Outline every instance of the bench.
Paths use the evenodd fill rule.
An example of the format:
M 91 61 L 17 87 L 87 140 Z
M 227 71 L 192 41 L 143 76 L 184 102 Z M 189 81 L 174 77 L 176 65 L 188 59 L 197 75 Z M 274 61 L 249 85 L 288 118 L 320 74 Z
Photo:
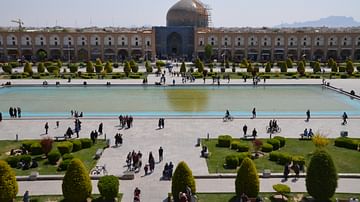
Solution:
M 254 135 L 244 135 L 243 138 L 243 139 L 247 140 L 245 139 L 256 139 L 252 136 Z
M 205 152 L 202 157 L 205 158 L 209 158 L 211 156 L 211 152 Z
M 102 149 L 97 149 L 96 153 L 95 154 L 94 159 L 99 159 L 101 156 L 104 150 Z
M 68 139 L 69 138 L 65 135 L 63 136 L 56 136 L 54 137 L 55 141 L 64 141 Z
M 300 135 L 300 140 L 311 140 L 312 136 L 307 136 L 309 135 L 305 136 L 304 135 L 302 132 Z
M 135 178 L 134 171 L 128 171 L 124 172 L 124 174 L 119 178 L 122 180 L 133 180 Z

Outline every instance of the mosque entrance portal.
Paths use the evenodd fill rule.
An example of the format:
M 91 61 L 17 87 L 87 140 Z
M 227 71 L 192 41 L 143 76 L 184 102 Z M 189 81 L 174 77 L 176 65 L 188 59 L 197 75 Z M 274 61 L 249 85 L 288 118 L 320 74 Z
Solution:
M 182 38 L 181 35 L 175 32 L 174 32 L 170 34 L 167 39 L 167 51 L 169 54 L 169 56 L 175 57 L 182 56 L 183 54 L 182 42 Z

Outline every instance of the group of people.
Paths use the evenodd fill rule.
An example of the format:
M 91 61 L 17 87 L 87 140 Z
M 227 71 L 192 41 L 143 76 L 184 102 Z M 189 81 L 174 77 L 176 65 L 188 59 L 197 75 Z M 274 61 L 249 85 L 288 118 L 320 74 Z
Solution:
M 260 77 L 258 76 L 254 76 L 253 79 L 253 83 L 254 87 L 256 84 L 257 86 L 260 81 Z
M 308 130 L 306 127 L 302 135 L 302 138 L 306 137 L 307 138 L 311 138 L 315 135 L 314 134 L 311 128 Z
M 115 138 L 114 136 L 115 140 L 115 145 L 117 148 L 119 144 L 122 145 L 123 143 L 123 138 L 122 137 L 123 135 L 119 133 L 116 133 Z
M 155 160 L 153 155 L 151 151 L 149 154 L 148 162 L 149 163 L 144 166 L 145 175 L 147 175 L 154 172 L 155 166 Z
M 140 171 L 140 169 L 142 165 L 142 154 L 139 150 L 137 153 L 133 150 L 133 151 L 128 153 L 126 161 L 127 167 L 129 171 Z
M 252 137 L 255 139 L 257 136 L 257 132 L 256 128 L 254 128 L 251 135 L 247 135 L 248 126 L 245 124 L 243 127 L 243 132 L 244 138 L 251 136 Z
M 119 118 L 119 120 L 121 128 L 131 128 L 133 125 L 133 118 L 132 116 L 124 115 L 126 116 L 120 115 Z
M 291 170 L 293 170 L 295 174 L 295 181 L 298 177 L 299 179 L 300 168 L 299 164 L 292 162 L 290 164 L 288 163 L 285 164 L 284 169 L 284 178 L 285 182 L 287 180 Z
M 96 129 L 95 131 L 91 131 L 90 136 L 91 141 L 92 139 L 93 144 L 95 144 L 97 139 L 99 135 L 98 131 Z
M 165 119 L 163 118 L 159 118 L 158 124 L 158 128 L 161 129 L 163 129 L 165 124 L 164 120 L 165 122 Z
M 10 107 L 9 110 L 9 116 L 12 118 L 21 118 L 21 108 L 19 107 Z
M 162 178 L 165 180 L 170 180 L 172 177 L 174 164 L 173 166 L 172 162 L 168 163 L 166 163 L 164 167 L 163 174 L 162 172 L 163 176 Z
M 277 122 L 278 121 L 274 119 L 269 121 L 269 126 L 267 132 L 270 133 L 279 132 L 279 126 Z
M 83 112 L 79 112 L 75 110 L 71 110 L 70 113 L 71 113 L 71 117 L 76 117 L 74 118 L 83 117 Z

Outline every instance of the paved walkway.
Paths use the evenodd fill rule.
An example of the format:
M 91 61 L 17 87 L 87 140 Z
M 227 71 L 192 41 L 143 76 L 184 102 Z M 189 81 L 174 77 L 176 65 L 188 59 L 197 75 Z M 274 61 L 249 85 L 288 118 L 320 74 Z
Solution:
M 134 128 L 127 130 L 119 130 L 117 117 L 95 118 L 83 118 L 82 130 L 79 137 L 89 137 L 90 132 L 97 129 L 99 123 L 104 122 L 104 131 L 111 140 L 117 132 L 124 134 L 124 145 L 120 147 L 107 149 L 99 161 L 99 165 L 106 164 L 110 174 L 121 175 L 125 170 L 125 160 L 128 152 L 140 150 L 143 154 L 143 163 L 147 162 L 149 152 L 152 151 L 157 161 L 158 157 L 158 147 L 163 146 L 165 155 L 163 162 L 156 164 L 155 173 L 143 177 L 143 171 L 135 175 L 135 180 L 129 181 L 121 181 L 120 189 L 124 196 L 124 201 L 131 201 L 133 191 L 135 187 L 140 187 L 142 191 L 142 197 L 148 201 L 163 201 L 171 188 L 169 181 L 160 181 L 161 172 L 165 163 L 172 161 L 176 166 L 179 161 L 185 160 L 195 175 L 207 175 L 208 171 L 205 160 L 199 157 L 200 153 L 200 148 L 194 146 L 198 137 L 205 137 L 209 132 L 210 138 L 215 138 L 221 134 L 230 134 L 234 137 L 242 137 L 242 125 L 247 124 L 249 129 L 257 128 L 259 137 L 263 138 L 268 137 L 264 128 L 268 125 L 269 118 L 250 119 L 246 117 L 225 123 L 220 118 L 180 118 L 166 118 L 165 123 L 165 129 L 157 130 L 157 119 L 145 118 L 135 118 Z M 359 132 L 360 119 L 356 117 L 349 120 L 347 126 L 341 126 L 341 118 L 340 117 L 322 117 L 311 119 L 308 123 L 303 121 L 305 117 L 297 117 L 279 118 L 278 123 L 282 129 L 281 135 L 287 137 L 298 138 L 300 133 L 306 128 L 311 128 L 315 131 L 319 131 L 331 138 L 339 137 L 340 131 L 347 130 L 350 137 L 360 138 Z M 0 140 L 14 140 L 17 133 L 20 139 L 39 139 L 44 137 L 44 125 L 46 121 L 50 123 L 49 136 L 56 136 L 63 135 L 68 127 L 74 125 L 73 120 L 69 118 L 59 118 L 54 117 L 42 119 L 30 119 L 4 120 L 0 125 Z M 44 194 L 61 194 L 61 181 L 36 181 L 32 182 L 19 182 L 20 186 L 19 194 L 22 195 L 28 188 L 33 195 Z M 234 179 L 197 179 L 197 192 L 234 192 Z M 338 192 L 359 193 L 360 179 L 340 179 Z M 346 90 L 354 88 L 356 92 L 360 92 L 360 80 L 332 80 L 332 85 Z M 265 84 L 320 84 L 322 80 L 267 80 Z M 272 191 L 272 185 L 281 182 L 279 178 L 272 179 L 261 179 L 261 191 Z M 296 182 L 288 181 L 293 191 L 305 192 L 303 178 Z M 141 80 L 108 80 L 114 84 L 140 84 Z M 42 81 L 32 80 L 12 80 L 12 84 L 31 84 L 36 83 L 41 85 Z M 87 83 L 98 84 L 105 84 L 107 80 L 90 80 Z M 159 77 L 149 76 L 149 84 L 159 80 Z M 232 80 L 230 84 L 244 84 L 243 80 Z M 55 120 L 60 120 L 60 127 L 55 129 Z M 83 80 L 74 80 L 70 83 L 82 84 Z M 97 193 L 95 180 L 92 192 Z M 181 83 L 181 77 L 176 77 L 176 83 Z M 203 80 L 196 80 L 195 84 L 202 84 Z M 168 77 L 167 81 L 172 84 L 172 78 Z M 66 79 L 61 81 L 62 85 L 67 83 Z M 54 84 L 56 80 L 51 80 L 49 84 Z M 250 81 L 244 85 L 251 85 Z

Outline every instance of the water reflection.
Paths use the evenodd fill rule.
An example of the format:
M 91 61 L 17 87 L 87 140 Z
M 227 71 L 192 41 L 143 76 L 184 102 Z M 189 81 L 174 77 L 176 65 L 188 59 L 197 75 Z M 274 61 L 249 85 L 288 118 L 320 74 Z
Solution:
M 205 89 L 182 89 L 170 88 L 165 90 L 166 97 L 170 107 L 171 107 L 173 111 L 182 112 L 201 112 L 206 111 L 208 103 L 209 95 L 209 91 Z

